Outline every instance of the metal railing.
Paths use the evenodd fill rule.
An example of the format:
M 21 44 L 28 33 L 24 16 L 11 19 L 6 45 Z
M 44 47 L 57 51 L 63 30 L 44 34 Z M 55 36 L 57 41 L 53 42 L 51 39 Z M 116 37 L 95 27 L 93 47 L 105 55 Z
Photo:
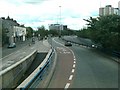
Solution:
M 16 90 L 20 89 L 21 90 L 27 90 L 37 78 L 38 77 L 42 77 L 42 76 L 46 69 L 49 64 L 50 64 L 52 56 L 53 56 L 54 51 L 53 47 L 52 50 L 51 48 L 47 55 L 45 59 L 43 61 L 37 68 L 38 69 L 34 70 L 34 72 L 27 78 L 18 86 Z

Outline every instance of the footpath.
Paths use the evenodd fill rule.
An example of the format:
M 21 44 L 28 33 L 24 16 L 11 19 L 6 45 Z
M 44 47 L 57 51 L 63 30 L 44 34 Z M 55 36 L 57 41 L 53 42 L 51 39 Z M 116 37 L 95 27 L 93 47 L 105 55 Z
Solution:
M 7 55 L 1 58 L 0 61 L 1 62 L 0 65 L 1 67 L 0 68 L 2 70 L 1 68 L 5 68 L 4 69 L 14 64 L 24 58 L 29 55 L 34 51 L 36 50 L 38 52 L 42 52 L 40 53 L 45 52 L 47 53 L 50 49 L 51 47 L 49 44 L 47 40 L 42 40 L 44 41 L 36 41 L 35 44 L 31 44 L 31 46 L 28 45 L 30 44 L 26 44 L 22 47 L 20 48 L 22 49 L 18 49 L 15 51 L 8 54 L 10 55 Z M 6 52 L 8 51 L 6 50 L 5 50 Z M 9 49 L 8 50 L 9 52 Z

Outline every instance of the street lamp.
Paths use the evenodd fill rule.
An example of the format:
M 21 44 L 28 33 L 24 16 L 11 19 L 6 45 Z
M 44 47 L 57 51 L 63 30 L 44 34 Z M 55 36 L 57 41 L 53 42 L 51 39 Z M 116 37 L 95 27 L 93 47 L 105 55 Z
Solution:
M 60 33 L 59 37 L 61 37 L 61 6 L 59 6 L 60 10 L 60 23 L 59 30 L 60 28 Z

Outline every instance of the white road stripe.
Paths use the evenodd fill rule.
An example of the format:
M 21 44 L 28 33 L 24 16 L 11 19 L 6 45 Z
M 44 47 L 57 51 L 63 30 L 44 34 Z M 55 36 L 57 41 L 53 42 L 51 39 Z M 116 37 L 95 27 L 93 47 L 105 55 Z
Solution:
M 69 88 L 70 84 L 71 83 L 67 83 L 65 87 L 65 89 Z
M 72 69 L 72 73 L 74 73 L 75 69 Z
M 34 47 L 31 47 L 31 49 L 34 49 Z
M 23 52 L 24 55 L 26 52 Z
M 73 76 L 74 75 L 70 75 L 69 80 L 72 80 Z
M 75 57 L 74 60 L 76 60 Z
M 21 55 L 20 59 L 23 58 Z
M 74 60 L 74 65 L 76 63 Z
M 75 64 L 73 64 L 73 68 L 75 68 Z
M 21 52 L 19 51 L 15 52 L 17 53 Z

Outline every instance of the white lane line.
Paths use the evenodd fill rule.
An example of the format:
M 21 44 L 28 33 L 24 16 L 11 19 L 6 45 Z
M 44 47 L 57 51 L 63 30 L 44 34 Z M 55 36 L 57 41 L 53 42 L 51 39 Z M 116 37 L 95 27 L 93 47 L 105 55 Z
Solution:
M 23 58 L 21 55 L 20 59 Z
M 64 89 L 68 89 L 70 85 L 70 83 L 67 83 Z
M 31 47 L 31 49 L 34 49 L 34 47 Z
M 24 55 L 26 52 L 23 52 Z
M 73 76 L 74 75 L 70 75 L 69 80 L 72 80 Z
M 74 60 L 76 60 L 75 57 Z
M 75 64 L 73 64 L 73 68 L 75 68 Z
M 76 62 L 77 61 L 74 61 L 74 65 Z
M 72 69 L 72 73 L 74 73 L 75 69 Z
M 15 52 L 17 53 L 21 52 L 19 51 Z

